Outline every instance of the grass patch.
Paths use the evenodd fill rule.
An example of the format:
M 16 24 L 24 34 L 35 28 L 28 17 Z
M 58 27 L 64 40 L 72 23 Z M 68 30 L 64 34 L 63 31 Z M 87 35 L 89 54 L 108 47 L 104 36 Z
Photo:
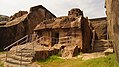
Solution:
M 5 52 L 0 52 L 0 54 L 5 54 Z
M 43 60 L 39 60 L 38 63 L 43 67 L 119 67 L 119 63 L 117 62 L 115 58 L 115 54 L 112 54 L 106 57 L 103 57 L 94 59 L 88 60 L 85 61 L 80 58 L 74 59 L 62 59 L 57 56 L 52 56 L 47 59 Z
M 52 56 L 50 56 L 50 57 L 46 59 L 39 60 L 36 62 L 43 63 L 47 63 L 54 62 L 58 62 L 59 60 L 59 62 L 64 60 L 55 55 Z
M 0 67 L 4 67 L 4 63 L 0 62 Z
M 106 57 L 103 57 L 94 59 L 88 60 L 84 62 L 87 67 L 94 67 L 92 66 L 101 67 L 119 67 L 119 63 L 116 61 L 115 54 L 112 54 Z

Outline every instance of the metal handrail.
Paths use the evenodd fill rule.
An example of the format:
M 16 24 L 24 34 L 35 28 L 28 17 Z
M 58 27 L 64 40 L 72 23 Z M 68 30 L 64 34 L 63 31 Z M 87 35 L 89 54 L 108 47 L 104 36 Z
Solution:
M 18 43 L 20 41 L 28 37 L 28 35 L 24 36 L 24 37 L 20 39 L 8 46 L 9 47 L 4 48 L 4 50 L 6 50 L 11 47 Z

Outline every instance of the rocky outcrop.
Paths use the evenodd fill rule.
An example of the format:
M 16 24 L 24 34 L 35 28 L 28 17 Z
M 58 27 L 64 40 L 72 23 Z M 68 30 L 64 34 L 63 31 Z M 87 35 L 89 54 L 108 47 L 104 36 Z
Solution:
M 37 24 L 38 24 L 44 20 L 51 19 L 52 18 L 56 18 L 56 16 L 49 11 L 44 7 L 41 5 L 37 5 L 39 6 L 31 7 L 30 9 L 30 13 L 28 15 L 28 21 L 29 29 L 29 33 L 33 33 L 33 31 Z
M 13 18 L 14 20 L 8 22 L 4 24 L 0 25 L 0 32 L 1 30 L 0 35 L 0 47 L 2 51 L 3 49 L 4 48 L 14 42 L 26 35 L 33 33 L 33 30 L 37 24 L 38 24 L 42 21 L 46 19 L 50 19 L 55 17 L 54 15 L 41 5 L 33 7 L 30 9 L 30 13 L 28 14 L 24 14 L 28 12 L 21 11 L 15 14 Z
M 76 17 L 82 15 L 83 17 L 83 11 L 81 11 L 81 10 L 77 8 L 75 8 L 71 9 L 68 13 L 68 16 L 71 16 Z
M 0 23 L 4 21 L 9 21 L 9 17 L 4 15 L 0 15 Z
M 83 14 L 81 10 L 79 9 L 71 9 L 71 11 L 69 11 L 69 15 L 67 16 L 59 17 L 47 20 L 45 20 L 36 26 L 36 28 L 34 29 L 37 34 L 38 34 L 39 37 L 44 36 L 46 36 L 50 38 L 57 38 L 52 36 L 51 35 L 55 35 L 56 37 L 56 35 L 52 33 L 57 33 L 59 34 L 58 36 L 59 42 L 56 44 L 60 44 L 58 43 L 63 44 L 61 42 L 63 41 L 61 40 L 65 40 L 60 38 L 66 37 L 68 40 L 68 37 L 70 36 L 71 38 L 69 38 L 70 39 L 71 39 L 71 45 L 72 44 L 77 45 L 80 50 L 83 50 L 81 51 L 86 52 L 90 50 L 91 46 L 92 34 L 92 30 L 91 32 L 90 26 L 88 22 L 88 19 L 84 18 L 82 14 Z M 50 43 L 51 41 L 51 44 L 53 40 L 48 39 Z M 39 34 L 43 34 L 41 35 L 39 35 Z M 50 35 L 46 35 L 49 34 L 50 34 Z M 51 33 L 49 33 L 50 31 Z M 42 33 L 41 32 L 42 30 Z
M 2 51 L 3 49 L 4 48 L 12 43 L 17 40 L 26 35 L 26 31 L 28 30 L 27 22 L 26 24 L 27 20 L 25 18 L 27 17 L 27 13 L 26 15 L 23 15 L 23 16 L 16 19 L 12 21 L 6 23 L 6 25 L 4 25 L 0 26 L 0 47 Z
M 12 21 L 13 20 L 26 14 L 28 14 L 28 12 L 26 11 L 18 11 L 20 12 L 16 13 L 12 16 L 10 16 L 10 21 Z
M 119 15 L 119 11 L 118 13 L 119 7 L 118 8 L 119 4 L 119 0 L 106 0 L 106 8 L 107 10 L 106 11 L 108 23 L 108 30 L 110 42 L 113 42 L 111 43 L 115 46 L 114 47 L 117 57 L 118 62 L 119 60 L 119 29 L 118 31 L 119 27 L 119 17 L 118 19 Z
M 47 20 L 44 21 L 39 24 L 38 24 L 34 30 L 47 29 L 45 28 L 49 29 L 53 29 L 62 28 L 60 29 L 67 28 L 77 28 L 75 27 L 81 28 L 81 24 L 80 20 L 82 19 L 82 16 L 76 17 L 71 17 L 67 16 L 65 17 L 60 17 Z
M 111 48 L 108 48 L 108 49 L 104 51 L 105 55 L 113 54 L 114 52 L 115 51 Z
M 98 40 L 103 39 L 107 39 L 107 22 L 106 17 L 102 18 L 99 18 L 89 19 L 90 22 L 93 30 L 95 30 L 96 35 L 94 36 L 96 36 L 95 39 Z

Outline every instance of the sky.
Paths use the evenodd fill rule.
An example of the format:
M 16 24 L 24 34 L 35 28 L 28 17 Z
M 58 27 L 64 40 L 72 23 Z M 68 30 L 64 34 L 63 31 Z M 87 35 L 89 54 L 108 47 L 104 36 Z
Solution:
M 61 16 L 66 16 L 68 15 L 68 11 L 72 9 L 73 8 L 80 8 L 83 12 L 85 17 L 94 18 L 104 17 L 106 16 L 105 11 L 104 4 L 105 6 L 105 0 L 0 0 L 0 7 L 1 5 L 0 10 L 0 14 L 10 16 L 17 12 L 21 10 L 28 11 L 29 11 L 30 7 L 32 7 L 38 5 L 42 5 L 55 15 L 58 17 Z

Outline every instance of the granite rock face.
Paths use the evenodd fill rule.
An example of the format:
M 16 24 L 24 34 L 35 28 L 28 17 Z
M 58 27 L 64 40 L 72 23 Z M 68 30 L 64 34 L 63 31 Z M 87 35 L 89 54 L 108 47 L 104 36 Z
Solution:
M 11 18 L 12 21 L 7 22 L 3 25 L 0 25 L 0 48 L 1 48 L 0 50 L 4 50 L 2 49 L 4 48 L 12 43 L 25 36 L 26 35 L 33 33 L 33 30 L 37 24 L 38 24 L 42 21 L 46 19 L 56 18 L 55 17 L 55 15 L 53 14 L 44 7 L 42 5 L 38 5 L 38 6 L 33 7 L 30 9 L 30 13 L 28 15 L 27 12 L 21 11 L 17 13 L 13 16 Z
M 111 40 L 113 41 L 111 41 L 114 46 L 115 51 L 117 56 L 117 60 L 119 61 L 119 29 L 118 31 L 119 27 L 119 11 L 118 13 L 119 7 L 118 8 L 119 4 L 119 0 L 106 0 L 106 8 L 107 10 L 106 11 L 108 23 L 108 27 L 109 39 Z

